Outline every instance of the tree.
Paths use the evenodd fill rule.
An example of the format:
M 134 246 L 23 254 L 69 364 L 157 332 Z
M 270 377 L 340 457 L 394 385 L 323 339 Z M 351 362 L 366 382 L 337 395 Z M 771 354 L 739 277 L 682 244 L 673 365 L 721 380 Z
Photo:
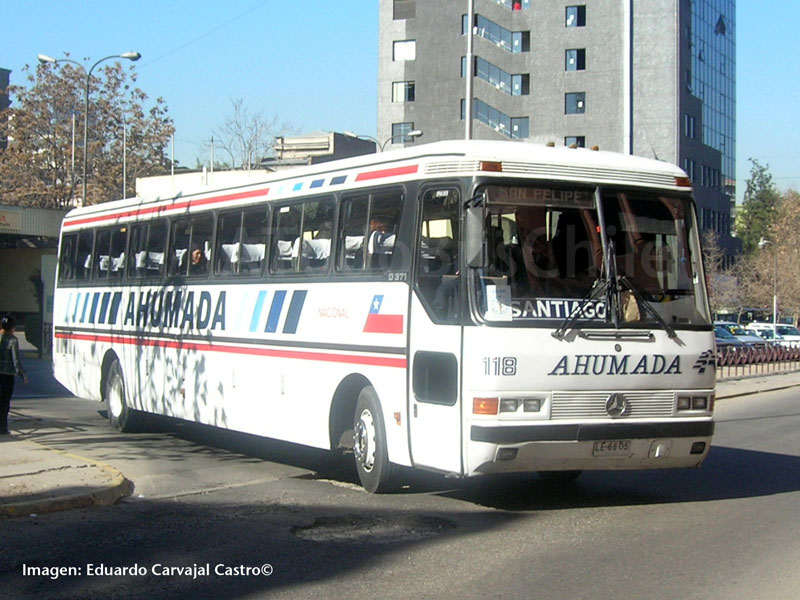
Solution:
M 73 198 L 80 198 L 83 154 L 83 130 L 86 75 L 84 70 L 70 63 L 40 64 L 33 72 L 26 65 L 30 87 L 13 86 L 4 92 L 14 98 L 14 104 L 0 114 L 0 120 L 9 123 L 9 143 L 6 151 L 0 151 L 0 204 L 63 208 L 71 205 Z M 93 204 L 134 194 L 135 177 L 163 173 L 169 166 L 165 150 L 174 128 L 163 99 L 158 98 L 149 109 L 144 106 L 148 96 L 140 89 L 135 87 L 136 75 L 132 68 L 124 69 L 120 63 L 109 63 L 92 74 L 89 85 L 87 180 L 87 197 L 83 203 Z M 123 152 L 127 171 L 126 190 L 122 190 Z M 123 151 L 123 137 L 127 138 Z M 73 140 L 75 149 L 73 166 Z
M 749 255 L 758 249 L 758 241 L 769 236 L 770 228 L 777 215 L 777 207 L 780 199 L 780 195 L 774 184 L 772 177 L 767 166 L 762 165 L 755 159 L 750 158 L 751 172 L 747 182 L 741 210 L 737 216 L 735 225 L 737 237 L 742 240 L 744 254 Z
M 778 276 L 779 313 L 784 316 L 792 315 L 800 317 L 800 194 L 791 190 L 782 195 L 776 213 L 776 219 L 770 231 L 769 238 L 772 242 L 772 247 L 764 249 L 777 252 Z M 774 275 L 774 264 L 768 272 Z
M 702 243 L 704 267 L 708 290 L 710 306 L 713 315 L 725 309 L 741 309 L 741 301 L 736 278 L 731 269 L 725 269 L 725 253 L 719 244 L 719 234 L 712 230 L 707 230 L 703 236 Z
M 290 128 L 287 124 L 278 125 L 277 115 L 268 120 L 261 112 L 251 114 L 241 99 L 232 100 L 233 112 L 213 133 L 214 147 L 221 149 L 229 158 L 222 163 L 231 165 L 235 168 L 246 168 L 258 163 L 261 159 L 271 155 L 276 136 L 286 131 Z

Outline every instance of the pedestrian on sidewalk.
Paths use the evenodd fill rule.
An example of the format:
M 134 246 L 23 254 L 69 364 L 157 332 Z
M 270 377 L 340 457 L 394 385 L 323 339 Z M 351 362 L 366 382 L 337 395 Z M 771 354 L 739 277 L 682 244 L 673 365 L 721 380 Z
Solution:
M 18 340 L 15 335 L 15 320 L 12 316 L 8 315 L 0 319 L 0 435 L 9 434 L 8 425 L 8 416 L 10 409 L 10 402 L 14 390 L 15 376 L 19 375 L 27 385 L 28 379 L 21 363 Z

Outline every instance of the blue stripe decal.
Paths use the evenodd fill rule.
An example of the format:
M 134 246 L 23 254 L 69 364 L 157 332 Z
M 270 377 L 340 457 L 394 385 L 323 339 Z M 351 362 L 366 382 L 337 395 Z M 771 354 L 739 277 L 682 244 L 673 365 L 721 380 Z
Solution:
M 263 290 L 259 292 L 259 293 L 255 307 L 253 313 L 249 330 L 251 332 L 255 332 L 257 328 L 263 308 L 267 293 L 267 292 Z
M 86 317 L 87 309 L 89 305 L 89 300 L 90 294 L 86 293 L 85 295 L 83 307 L 80 320 L 81 323 L 85 322 Z
M 98 304 L 100 298 L 100 294 L 101 293 L 97 292 L 93 294 L 92 303 L 89 320 L 90 323 L 95 323 L 96 316 Z
M 322 187 L 324 183 L 324 179 L 318 179 L 311 182 L 310 187 L 311 188 L 315 188 Z
M 111 297 L 111 293 L 106 291 L 103 295 L 100 310 L 99 323 L 103 325 L 106 321 L 107 314 L 109 302 Z
M 265 331 L 266 332 L 272 333 L 276 332 L 286 294 L 286 290 L 280 290 L 274 293 Z
M 338 176 L 331 179 L 330 185 L 337 185 L 342 184 L 346 181 L 347 177 L 346 175 L 344 176 Z
M 283 330 L 283 333 L 296 333 L 298 324 L 301 314 L 305 298 L 307 294 L 307 290 L 298 290 L 293 293 L 287 316 Z
M 81 298 L 83 294 L 82 293 L 78 293 L 76 297 L 75 305 L 74 306 L 74 310 L 71 321 L 74 322 L 72 323 L 77 322 L 77 319 L 80 302 Z
M 116 324 L 118 313 L 119 306 L 122 300 L 122 292 L 115 292 L 112 299 L 111 311 L 109 317 L 108 323 L 112 325 Z
M 68 297 L 65 314 L 64 317 L 64 321 L 67 322 L 69 321 L 69 317 L 70 311 L 72 305 L 72 301 L 74 297 L 74 293 L 70 293 Z
M 300 191 L 302 188 L 302 182 L 294 185 L 292 189 L 294 190 L 292 191 Z

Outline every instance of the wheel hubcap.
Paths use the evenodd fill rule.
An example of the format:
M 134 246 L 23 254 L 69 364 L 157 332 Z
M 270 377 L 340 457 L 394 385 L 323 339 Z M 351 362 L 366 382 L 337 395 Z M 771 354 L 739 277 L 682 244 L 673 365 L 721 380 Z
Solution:
M 355 426 L 354 443 L 354 451 L 356 458 L 366 472 L 370 472 L 374 466 L 375 458 L 375 427 L 374 420 L 370 411 L 365 409 L 361 414 Z
M 115 378 L 111 383 L 110 387 L 108 400 L 109 404 L 109 410 L 114 417 L 117 418 L 121 415 L 123 410 L 122 387 L 119 379 Z

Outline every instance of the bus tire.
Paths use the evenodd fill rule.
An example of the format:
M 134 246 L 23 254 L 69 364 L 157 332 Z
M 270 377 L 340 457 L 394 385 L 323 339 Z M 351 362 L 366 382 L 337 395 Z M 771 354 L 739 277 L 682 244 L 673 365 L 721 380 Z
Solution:
M 389 462 L 384 423 L 377 394 L 372 386 L 367 386 L 360 391 L 356 405 L 354 416 L 354 450 L 356 467 L 361 484 L 368 493 L 382 493 L 391 489 L 395 475 L 394 465 Z
M 108 420 L 112 428 L 120 432 L 130 433 L 138 430 L 139 420 L 139 415 L 127 405 L 124 379 L 120 363 L 115 358 L 109 367 L 106 379 L 106 386 L 105 395 Z

